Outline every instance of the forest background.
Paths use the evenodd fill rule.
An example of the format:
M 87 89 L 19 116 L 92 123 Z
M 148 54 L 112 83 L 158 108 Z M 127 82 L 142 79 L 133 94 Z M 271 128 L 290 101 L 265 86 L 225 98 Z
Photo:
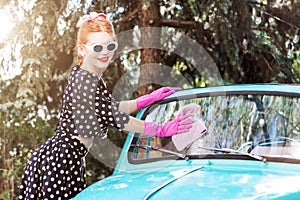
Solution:
M 25 165 L 31 153 L 48 138 L 52 136 L 57 124 L 63 91 L 71 68 L 75 63 L 74 49 L 76 40 L 76 31 L 75 24 L 82 15 L 93 11 L 106 13 L 116 28 L 116 33 L 126 33 L 126 45 L 120 46 L 118 55 L 110 65 L 104 76 L 111 91 L 120 94 L 120 100 L 133 98 L 148 93 L 156 88 L 164 86 L 178 86 L 183 88 L 212 86 L 222 84 L 261 83 L 291 83 L 296 84 L 300 82 L 300 54 L 299 50 L 300 0 L 170 0 L 50 0 L 16 0 L 10 1 L 0 0 L 0 20 L 1 24 L 0 37 L 0 158 L 0 199 L 17 199 L 19 181 Z M 87 155 L 87 182 L 90 184 L 111 174 L 127 135 L 111 128 L 107 139 L 96 142 L 94 154 Z M 221 80 L 210 79 L 209 72 L 204 71 L 206 66 L 195 66 L 192 61 L 196 59 L 192 55 L 201 49 L 218 70 Z M 158 40 L 147 40 L 147 31 L 141 31 L 152 26 L 159 36 Z M 184 43 L 187 37 L 202 48 L 195 49 Z M 141 44 L 155 44 L 162 48 L 137 48 Z M 160 82 L 161 77 L 168 77 L 170 73 L 175 76 Z M 184 55 L 175 54 L 176 50 L 185 51 Z M 113 144 L 118 148 L 111 149 L 108 144 Z M 196 64 L 205 65 L 204 61 Z

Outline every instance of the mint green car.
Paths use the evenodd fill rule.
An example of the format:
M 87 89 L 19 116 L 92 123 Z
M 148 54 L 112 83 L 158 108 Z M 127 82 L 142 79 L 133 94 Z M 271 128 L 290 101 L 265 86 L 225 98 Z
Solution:
M 196 104 L 200 106 L 197 116 L 198 120 L 204 124 L 207 129 L 205 133 L 197 129 L 176 141 L 174 137 L 166 138 L 151 137 L 134 133 L 129 133 L 114 171 L 112 175 L 91 185 L 76 196 L 75 200 L 111 199 L 146 200 L 196 199 L 206 200 L 245 199 L 249 200 L 256 199 L 300 199 L 300 85 L 268 84 L 249 84 L 245 85 L 239 85 L 197 88 L 178 91 L 164 100 L 157 102 L 138 113 L 137 118 L 158 123 L 164 123 L 172 119 L 181 108 L 187 105 Z

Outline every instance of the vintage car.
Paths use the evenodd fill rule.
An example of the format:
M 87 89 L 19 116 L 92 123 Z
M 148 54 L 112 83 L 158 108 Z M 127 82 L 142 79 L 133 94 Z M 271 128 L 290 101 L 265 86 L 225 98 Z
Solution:
M 239 85 L 222 86 L 187 89 L 179 91 L 161 101 L 157 102 L 138 113 L 137 117 L 144 120 L 163 124 L 183 112 L 190 112 L 189 106 L 193 104 L 194 119 L 199 123 L 187 134 L 164 138 L 154 137 L 133 133 L 129 133 L 113 174 L 106 178 L 91 185 L 76 196 L 75 200 L 84 199 L 128 199 L 133 200 L 160 199 L 214 199 L 218 200 L 231 199 L 300 199 L 300 85 L 290 84 L 247 84 Z

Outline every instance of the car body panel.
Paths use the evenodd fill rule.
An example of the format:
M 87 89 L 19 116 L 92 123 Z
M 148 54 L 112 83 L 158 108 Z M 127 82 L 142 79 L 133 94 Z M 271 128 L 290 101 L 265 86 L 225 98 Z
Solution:
M 287 199 L 287 194 L 292 200 L 296 197 L 300 198 L 300 170 L 299 165 L 292 164 L 272 163 L 264 163 L 260 161 L 228 160 L 197 160 L 185 161 L 177 161 L 172 165 L 164 165 L 160 168 L 153 168 L 152 170 L 124 172 L 109 177 L 90 186 L 83 192 L 78 195 L 75 199 L 121 199 L 150 199 L 250 199 L 278 199 L 282 198 Z M 193 171 L 185 175 L 188 171 Z

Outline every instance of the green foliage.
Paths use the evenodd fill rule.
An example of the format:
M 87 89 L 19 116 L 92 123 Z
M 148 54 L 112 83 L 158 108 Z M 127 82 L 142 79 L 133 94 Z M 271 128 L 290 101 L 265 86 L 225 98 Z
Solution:
M 22 117 L 16 116 L 11 113 L 9 117 L 14 120 L 6 121 L 1 120 L 2 122 L 0 130 L 0 149 L 1 153 L 0 158 L 0 170 L 1 174 L 0 178 L 1 186 L 1 199 L 12 199 L 18 191 L 19 182 L 25 166 L 33 150 L 39 146 L 43 142 L 48 138 L 53 135 L 53 126 L 54 125 L 50 126 L 51 122 L 43 120 L 39 117 L 26 121 Z M 1 111 L 1 118 L 2 120 L 5 112 Z M 15 114 L 22 113 L 18 111 Z M 19 109 L 24 109 L 24 107 Z
M 299 53 L 295 53 L 295 58 L 294 56 L 292 67 L 294 71 L 294 74 L 295 72 L 297 79 L 296 77 L 296 82 L 299 83 L 300 83 L 300 53 L 298 52 Z

